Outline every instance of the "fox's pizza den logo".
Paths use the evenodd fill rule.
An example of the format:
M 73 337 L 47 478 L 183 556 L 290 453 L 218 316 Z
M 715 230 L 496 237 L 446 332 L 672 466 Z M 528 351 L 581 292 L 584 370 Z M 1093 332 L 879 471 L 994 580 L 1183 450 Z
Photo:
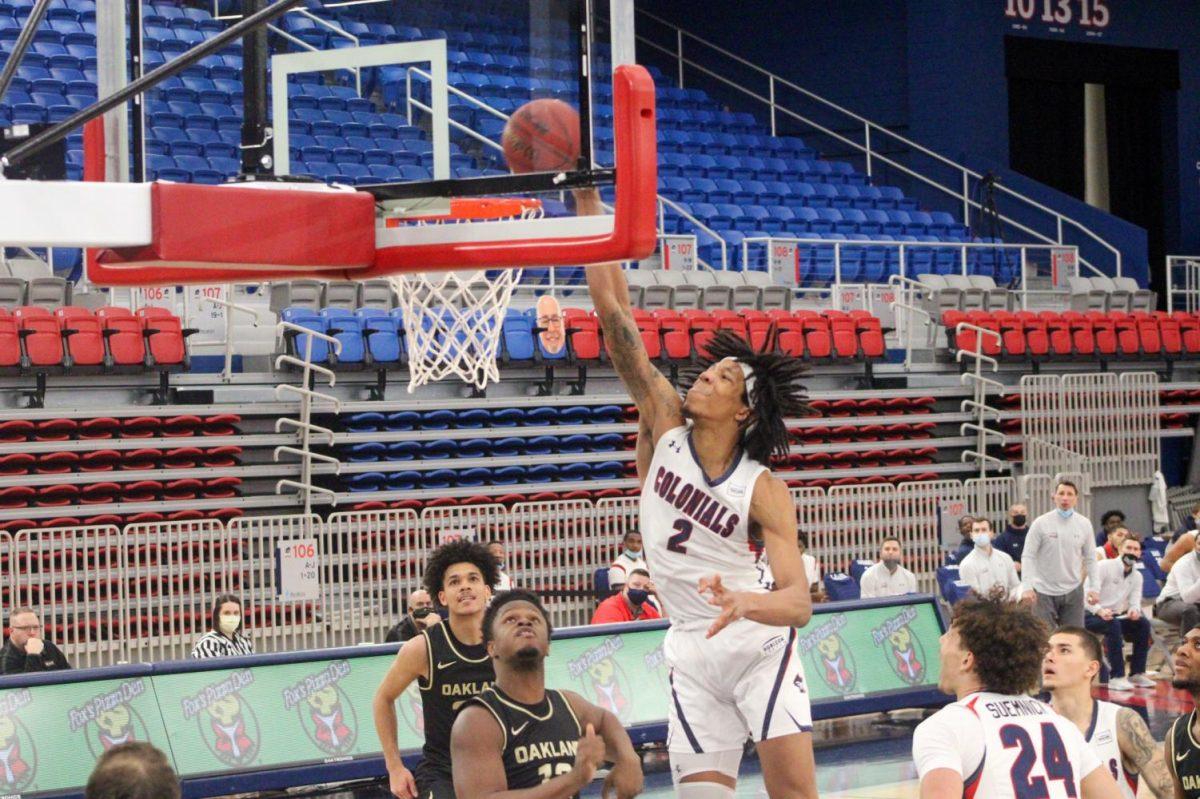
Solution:
M 147 691 L 147 683 L 143 678 L 137 678 L 120 683 L 115 689 L 94 696 L 83 704 L 68 710 L 69 729 L 73 732 L 85 731 L 85 740 L 92 755 L 95 759 L 113 747 L 126 742 L 148 740 L 148 732 L 145 722 L 132 706 L 133 701 Z
M 922 644 L 909 625 L 919 615 L 914 607 L 906 607 L 872 631 L 872 638 L 876 646 L 885 650 L 889 665 L 895 674 L 908 685 L 918 685 L 926 683 L 926 658 Z
M 798 642 L 799 653 L 810 657 L 810 661 L 825 684 L 836 693 L 843 695 L 854 693 L 857 685 L 857 671 L 853 655 L 849 647 L 839 633 L 847 624 L 846 614 L 836 614 L 831 618 L 800 638 Z
M 317 747 L 329 755 L 344 755 L 352 750 L 357 739 L 357 717 L 348 697 L 337 684 L 353 670 L 347 661 L 343 660 L 332 663 L 283 690 L 284 707 L 288 710 L 296 709 L 299 714 L 302 728 Z
M 620 636 L 611 636 L 567 663 L 570 676 L 580 681 L 584 688 L 584 693 L 599 706 L 611 712 L 624 722 L 631 716 L 633 709 L 633 699 L 628 679 L 616 658 L 616 653 L 622 649 L 625 643 Z
M 0 694 L 0 793 L 6 795 L 17 794 L 30 786 L 37 774 L 37 752 L 30 732 L 15 714 L 32 701 L 32 695 L 28 689 L 19 689 Z
M 253 672 L 243 669 L 234 672 L 221 681 L 207 685 L 193 696 L 186 696 L 181 700 L 185 719 L 195 718 L 201 735 L 209 750 L 221 762 L 230 766 L 246 766 L 256 759 L 260 749 L 260 726 L 252 709 L 239 692 L 254 682 Z

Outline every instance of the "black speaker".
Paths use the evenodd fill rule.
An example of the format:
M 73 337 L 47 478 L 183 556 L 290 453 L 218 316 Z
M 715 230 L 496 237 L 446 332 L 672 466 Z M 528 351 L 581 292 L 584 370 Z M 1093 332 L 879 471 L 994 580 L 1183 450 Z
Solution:
M 6 177 L 13 179 L 66 180 L 65 139 L 61 139 L 13 165 L 9 165 L 5 172 Z M 39 123 L 35 124 L 19 124 L 0 130 L 0 156 L 33 136 L 51 127 L 50 123 Z

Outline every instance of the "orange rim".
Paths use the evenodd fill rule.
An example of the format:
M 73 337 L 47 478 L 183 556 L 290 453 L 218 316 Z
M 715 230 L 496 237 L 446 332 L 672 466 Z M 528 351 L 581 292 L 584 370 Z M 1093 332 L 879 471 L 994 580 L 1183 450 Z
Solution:
M 391 217 L 386 220 L 387 227 L 397 227 L 405 224 L 465 221 L 481 221 L 518 218 L 542 208 L 542 201 L 535 198 L 496 197 L 492 198 L 451 198 L 449 210 L 445 213 L 419 216 Z

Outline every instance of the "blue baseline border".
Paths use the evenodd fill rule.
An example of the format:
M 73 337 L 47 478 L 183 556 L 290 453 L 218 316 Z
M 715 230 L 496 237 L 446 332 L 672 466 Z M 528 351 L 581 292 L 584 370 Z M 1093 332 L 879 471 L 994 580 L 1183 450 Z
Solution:
M 394 654 L 401 645 L 394 643 L 202 660 L 168 661 L 150 664 L 135 664 L 26 675 L 0 676 L 0 691 L 15 688 L 208 671 L 355 658 Z M 182 779 L 183 797 L 189 799 L 382 777 L 386 772 L 382 755 L 370 755 L 333 763 L 316 763 L 271 769 L 236 771 Z M 884 692 L 853 699 L 832 698 L 812 703 L 814 721 L 904 708 L 941 706 L 951 700 L 935 688 L 928 687 Z M 947 629 L 947 621 L 934 594 L 911 594 L 894 597 L 822 603 L 813 607 L 813 616 L 907 605 L 932 605 L 942 633 Z M 669 629 L 669 620 L 565 628 L 553 632 L 552 641 Z M 666 741 L 666 720 L 635 725 L 627 728 L 635 745 Z M 71 799 L 82 798 L 82 786 L 76 790 L 37 792 L 26 796 Z M 419 761 L 419 749 L 404 754 L 405 763 L 411 768 Z

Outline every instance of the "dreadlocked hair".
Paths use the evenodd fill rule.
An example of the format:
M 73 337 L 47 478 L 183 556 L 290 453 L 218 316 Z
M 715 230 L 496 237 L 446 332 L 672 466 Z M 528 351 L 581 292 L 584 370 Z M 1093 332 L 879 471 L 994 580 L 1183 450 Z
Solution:
M 718 330 L 706 346 L 708 357 L 681 378 L 685 393 L 704 370 L 729 356 L 749 365 L 753 371 L 754 389 L 745 399 L 751 413 L 741 425 L 743 449 L 750 458 L 765 464 L 773 457 L 782 458 L 788 455 L 790 443 L 785 418 L 810 416 L 815 413 L 808 403 L 805 386 L 798 382 L 807 370 L 799 359 L 776 352 L 760 352 L 731 330 Z

